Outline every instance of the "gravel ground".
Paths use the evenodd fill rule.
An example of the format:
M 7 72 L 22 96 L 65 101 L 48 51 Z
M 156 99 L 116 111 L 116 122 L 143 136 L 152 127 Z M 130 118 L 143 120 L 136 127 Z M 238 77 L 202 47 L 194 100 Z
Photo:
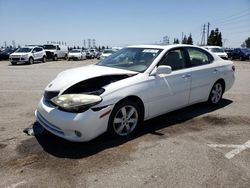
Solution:
M 173 112 L 164 115 L 145 122 L 140 132 L 132 137 L 125 139 L 111 139 L 104 135 L 88 143 L 72 143 L 56 137 L 47 132 L 34 136 L 27 136 L 22 129 L 33 126 L 39 128 L 35 121 L 34 112 L 46 85 L 61 71 L 70 68 L 95 63 L 97 60 L 87 60 L 83 61 L 62 61 L 12 66 L 6 61 L 0 62 L 0 171 L 0 187 L 151 187 L 243 187 L 250 188 L 250 144 L 246 144 L 250 139 L 250 62 L 235 62 L 236 70 L 236 81 L 232 89 L 225 94 L 222 102 L 218 107 L 212 108 L 204 104 L 198 104 Z M 227 153 L 238 148 L 231 159 L 227 157 Z M 208 144 L 222 144 L 217 146 Z

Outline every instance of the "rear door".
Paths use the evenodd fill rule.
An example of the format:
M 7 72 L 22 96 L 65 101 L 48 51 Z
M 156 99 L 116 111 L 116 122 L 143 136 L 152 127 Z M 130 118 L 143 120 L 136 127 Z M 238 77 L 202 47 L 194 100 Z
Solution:
M 192 77 L 190 92 L 189 104 L 200 102 L 207 100 L 211 89 L 216 80 L 218 80 L 219 70 L 213 62 L 213 57 L 208 53 L 206 51 L 199 48 L 192 47 L 188 47 L 186 48 L 189 59 L 189 68 L 188 69 Z

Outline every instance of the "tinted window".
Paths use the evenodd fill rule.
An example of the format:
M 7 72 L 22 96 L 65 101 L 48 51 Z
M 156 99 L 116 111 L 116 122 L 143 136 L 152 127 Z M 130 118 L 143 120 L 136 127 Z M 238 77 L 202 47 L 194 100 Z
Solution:
M 41 52 L 42 50 L 42 48 L 36 48 L 37 50 L 37 52 Z
M 208 56 L 210 55 L 204 51 L 200 50 L 202 49 L 191 48 L 187 48 L 188 53 L 189 55 L 191 67 L 203 65 L 209 64 L 212 60 L 212 57 Z
M 167 53 L 163 58 L 159 64 L 160 65 L 164 65 L 171 66 L 172 68 L 172 70 L 177 70 L 185 68 L 186 66 L 184 58 L 183 51 L 180 49 L 174 49 L 176 50 L 171 50 L 168 52 Z

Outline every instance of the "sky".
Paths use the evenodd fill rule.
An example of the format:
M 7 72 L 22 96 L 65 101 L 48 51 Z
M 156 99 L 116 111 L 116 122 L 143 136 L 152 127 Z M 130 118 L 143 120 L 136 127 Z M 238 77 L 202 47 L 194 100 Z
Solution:
M 13 40 L 18 44 L 22 45 L 29 44 L 44 44 L 48 41 L 65 41 L 70 46 L 84 45 L 84 40 L 91 39 L 95 39 L 97 46 L 101 45 L 110 46 L 124 46 L 136 44 L 153 44 L 162 42 L 164 36 L 168 36 L 171 44 L 175 38 L 181 40 L 182 34 L 187 35 L 192 34 L 194 44 L 200 44 L 202 36 L 202 25 L 210 23 L 210 30 L 218 27 L 222 34 L 224 45 L 226 47 L 239 47 L 246 38 L 250 37 L 250 0 L 160 0 L 57 0 L 0 0 L 0 46 L 3 46 L 6 40 L 7 45 L 11 45 Z

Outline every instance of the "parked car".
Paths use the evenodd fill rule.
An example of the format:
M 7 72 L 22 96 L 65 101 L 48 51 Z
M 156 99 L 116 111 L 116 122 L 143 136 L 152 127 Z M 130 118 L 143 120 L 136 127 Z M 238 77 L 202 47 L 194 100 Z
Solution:
M 227 52 L 228 58 L 229 59 L 233 58 L 232 57 L 232 55 L 233 49 L 225 49 L 226 54 Z
M 102 52 L 103 51 L 97 51 L 97 53 L 96 58 L 99 59 L 100 59 Z
M 240 59 L 241 61 L 250 59 L 250 49 L 248 48 L 237 48 L 233 50 L 232 53 L 231 59 L 233 60 L 234 59 Z
M 191 45 L 184 45 L 170 45 L 166 46 L 152 45 L 130 46 L 119 51 L 96 64 L 73 69 L 67 70 L 59 74 L 45 89 L 44 95 L 41 100 L 35 113 L 37 120 L 45 129 L 54 134 L 65 139 L 73 141 L 88 141 L 105 132 L 121 137 L 128 136 L 138 129 L 142 122 L 157 116 L 192 104 L 207 101 L 210 105 L 215 105 L 219 104 L 224 93 L 232 87 L 235 78 L 234 73 L 235 69 L 233 62 L 224 60 L 202 48 Z
M 95 59 L 97 56 L 97 50 L 95 49 L 90 49 L 91 50 L 89 50 L 91 54 L 92 52 L 92 55 Z
M 102 60 L 113 54 L 115 51 L 111 49 L 105 49 L 102 53 L 100 57 L 101 61 Z
M 222 47 L 218 46 L 205 46 L 205 48 L 209 50 L 211 52 L 217 55 L 223 59 L 227 60 L 228 59 L 228 55 L 227 54 Z
M 17 50 L 14 48 L 8 48 L 4 49 L 4 50 L 0 52 L 0 60 L 9 60 L 9 58 L 10 54 L 11 54 Z
M 89 59 L 94 59 L 95 58 L 95 54 L 90 51 L 91 50 L 86 50 L 86 58 Z
M 54 59 L 52 60 L 56 61 L 60 58 L 62 58 L 66 60 L 67 60 L 68 56 L 68 48 L 67 46 L 59 45 L 49 44 L 45 44 L 47 45 L 43 45 L 43 47 L 46 53 L 48 59 Z
M 10 62 L 14 65 L 18 63 L 18 62 L 22 62 L 32 64 L 35 62 L 33 61 L 39 61 L 46 62 L 46 54 L 45 50 L 41 47 L 29 46 L 30 47 L 26 47 L 20 48 L 10 55 Z
M 75 60 L 79 60 L 86 59 L 86 53 L 81 49 L 72 49 L 68 54 L 68 60 L 72 60 L 71 59 Z

